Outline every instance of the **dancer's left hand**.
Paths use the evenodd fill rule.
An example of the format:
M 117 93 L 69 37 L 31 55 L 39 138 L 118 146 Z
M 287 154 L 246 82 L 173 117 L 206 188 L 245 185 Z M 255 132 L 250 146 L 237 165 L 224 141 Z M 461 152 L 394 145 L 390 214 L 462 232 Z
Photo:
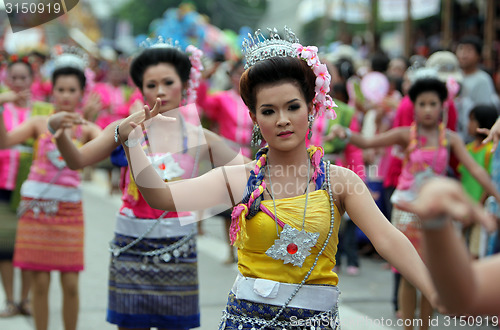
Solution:
M 129 139 L 136 139 L 141 137 L 144 130 L 148 128 L 152 124 L 153 120 L 170 121 L 175 121 L 175 118 L 168 117 L 162 116 L 158 116 L 160 110 L 161 104 L 161 99 L 157 97 L 154 107 L 150 110 L 149 105 L 144 105 L 143 110 L 132 114 L 121 122 L 119 128 L 119 134 L 120 138 L 123 142 Z

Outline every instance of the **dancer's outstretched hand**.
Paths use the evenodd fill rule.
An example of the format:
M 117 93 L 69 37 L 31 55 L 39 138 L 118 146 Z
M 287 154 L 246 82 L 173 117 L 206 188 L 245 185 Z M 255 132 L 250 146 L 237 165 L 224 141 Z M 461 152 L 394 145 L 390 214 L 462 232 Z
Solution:
M 31 91 L 28 89 L 17 92 L 12 91 L 8 91 L 1 93 L 0 94 L 0 104 L 3 104 L 9 102 L 23 101 L 27 101 L 31 99 Z
M 162 116 L 158 116 L 160 110 L 161 104 L 161 99 L 157 98 L 153 109 L 150 109 L 148 105 L 144 105 L 143 111 L 136 112 L 132 114 L 121 122 L 119 128 L 119 135 L 122 142 L 123 142 L 129 139 L 137 139 L 141 137 L 144 130 L 151 126 L 153 120 L 171 121 L 175 121 L 175 118 L 166 117 Z
M 345 127 L 344 127 L 340 125 L 336 124 L 332 126 L 329 133 L 325 136 L 325 141 L 329 141 L 334 139 L 335 138 L 339 138 L 344 140 L 344 139 L 348 138 L 348 136 L 346 132 L 347 131 Z
M 396 205 L 403 210 L 409 212 L 414 213 L 420 218 L 423 223 L 439 217 L 449 217 L 466 225 L 476 222 L 480 223 L 490 231 L 496 230 L 496 220 L 490 215 L 478 204 L 474 202 L 467 196 L 460 183 L 452 179 L 439 177 L 432 179 L 425 183 L 422 187 L 416 200 L 412 202 L 400 202 Z
M 493 146 L 492 151 L 496 150 L 497 147 L 500 140 L 500 120 L 497 119 L 497 120 L 490 130 L 485 128 L 478 128 L 476 132 L 481 133 L 488 135 L 487 136 L 482 142 L 484 144 L 493 141 Z

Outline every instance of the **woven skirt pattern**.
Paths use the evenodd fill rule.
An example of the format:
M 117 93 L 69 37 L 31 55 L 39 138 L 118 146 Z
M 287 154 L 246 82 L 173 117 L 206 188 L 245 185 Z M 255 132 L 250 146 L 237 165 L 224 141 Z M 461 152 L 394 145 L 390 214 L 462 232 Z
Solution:
M 391 218 L 395 227 L 401 231 L 410 241 L 418 253 L 422 258 L 422 248 L 421 243 L 422 237 L 420 224 L 419 219 L 415 214 L 407 212 L 397 208 L 398 207 L 393 207 Z
M 12 260 L 14 251 L 15 240 L 16 234 L 16 230 L 18 221 L 16 213 L 10 209 L 8 196 L 4 196 L 7 198 L 0 198 L 0 260 Z M 6 193 L 1 195 L 7 195 Z M 4 190 L 3 192 L 8 192 Z
M 241 299 L 237 299 L 234 293 L 230 292 L 228 298 L 228 302 L 219 326 L 219 330 L 249 330 L 264 329 L 269 330 L 273 329 L 280 330 L 284 329 L 291 330 L 308 330 L 312 329 L 319 330 L 340 330 L 340 324 L 338 312 L 338 307 L 331 311 L 322 312 L 300 308 L 285 308 L 274 324 L 268 324 L 268 321 L 272 320 L 282 307 L 261 303 L 257 303 Z
M 141 253 L 156 250 L 167 247 L 183 239 L 183 237 L 156 239 L 146 238 L 118 256 L 111 256 L 109 282 L 107 321 L 124 328 L 148 328 L 152 327 L 178 329 L 187 329 L 200 327 L 200 316 L 196 248 L 195 237 L 189 240 L 169 259 L 158 256 L 146 256 L 133 253 Z M 125 246 L 137 238 L 116 234 L 112 244 L 119 247 Z
M 32 209 L 28 208 L 20 217 L 17 231 L 14 258 L 14 266 L 25 270 L 46 271 L 76 272 L 84 270 L 84 225 L 82 201 L 78 202 L 59 202 L 57 213 L 49 215 L 43 212 L 34 213 Z M 22 201 L 29 204 L 33 200 L 22 196 Z

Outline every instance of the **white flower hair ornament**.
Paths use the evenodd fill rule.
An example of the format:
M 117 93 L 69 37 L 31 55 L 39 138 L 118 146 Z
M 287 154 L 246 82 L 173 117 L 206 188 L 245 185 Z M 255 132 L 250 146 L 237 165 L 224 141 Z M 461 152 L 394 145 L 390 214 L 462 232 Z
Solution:
M 64 67 L 71 67 L 79 70 L 83 72 L 88 65 L 88 56 L 85 51 L 78 47 L 59 44 L 59 45 L 54 46 L 51 52 L 51 56 L 53 64 L 53 70 L 55 70 Z
M 326 64 L 321 63 L 318 56 L 318 48 L 315 46 L 309 46 L 305 47 L 298 43 L 294 43 L 293 46 L 296 50 L 297 56 L 306 62 L 316 75 L 315 90 L 315 96 L 313 100 L 314 112 L 314 116 L 320 116 L 324 113 L 331 119 L 336 119 L 336 112 L 332 109 L 337 106 L 329 94 L 330 90 L 331 76 L 328 71 Z

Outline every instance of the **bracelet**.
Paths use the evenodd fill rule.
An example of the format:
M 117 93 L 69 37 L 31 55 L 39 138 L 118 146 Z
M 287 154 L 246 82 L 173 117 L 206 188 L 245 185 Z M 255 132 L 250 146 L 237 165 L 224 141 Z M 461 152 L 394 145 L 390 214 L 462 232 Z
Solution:
M 123 142 L 123 144 L 128 148 L 132 148 L 140 144 L 140 139 L 129 139 Z
M 441 217 L 437 217 L 429 220 L 421 221 L 421 228 L 423 229 L 430 230 L 434 230 L 443 228 L 448 222 L 448 217 L 442 216 Z
M 2 105 L 0 105 L 0 114 L 2 114 L 5 110 L 4 106 Z
M 117 143 L 119 143 L 119 128 L 120 124 L 116 125 L 114 132 L 114 141 Z
M 344 132 L 346 136 L 345 137 L 343 140 L 347 143 L 349 142 L 352 136 L 352 132 L 350 128 L 345 128 Z
M 49 132 L 53 135 L 57 134 L 56 133 L 56 131 L 51 127 L 49 122 L 47 122 L 47 127 Z

